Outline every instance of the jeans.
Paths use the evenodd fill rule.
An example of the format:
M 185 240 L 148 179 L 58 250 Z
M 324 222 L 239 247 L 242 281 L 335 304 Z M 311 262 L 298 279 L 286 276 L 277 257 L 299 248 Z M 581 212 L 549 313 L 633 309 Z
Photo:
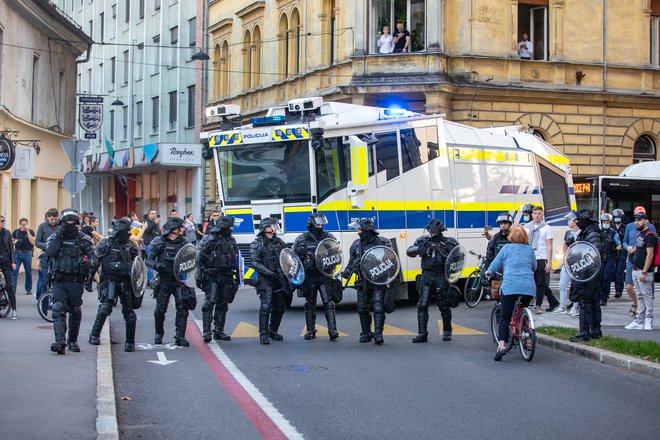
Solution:
M 628 253 L 624 250 L 620 250 L 618 253 L 615 272 L 615 288 L 616 292 L 622 292 L 624 289 L 624 283 L 627 257 Z
M 559 286 L 560 302 L 560 307 L 566 307 L 568 300 L 568 293 L 571 281 L 567 271 L 563 265 L 560 274 Z
M 549 287 L 549 282 L 550 274 L 545 272 L 545 268 L 548 260 L 542 259 L 537 260 L 537 267 L 534 273 L 534 277 L 536 286 L 536 306 L 541 307 L 544 295 L 547 297 L 549 303 L 549 307 L 553 307 L 559 303 L 552 293 Z
M 633 270 L 632 275 L 633 281 L 638 300 L 638 304 L 636 322 L 642 324 L 644 323 L 644 319 L 653 320 L 653 307 L 654 291 L 653 287 L 654 275 L 653 271 L 648 273 L 645 281 L 641 281 L 639 278 L 642 273 L 642 270 Z
M 600 299 L 605 300 L 609 298 L 610 294 L 611 284 L 615 279 L 615 275 L 617 260 L 617 255 L 609 255 L 604 258 L 603 265 L 603 276 L 602 280 L 601 289 Z
M 148 268 L 147 271 L 147 283 L 151 283 L 151 282 L 154 277 L 154 272 L 152 269 Z M 147 259 L 149 257 L 150 245 L 145 245 L 145 251 Z
M 17 281 L 20 268 L 21 264 L 22 264 L 25 270 L 25 287 L 26 293 L 30 293 L 32 290 L 32 270 L 31 266 L 32 260 L 32 251 L 16 251 L 15 254 L 16 268 L 13 272 L 13 285 L 14 291 L 16 291 L 17 285 Z

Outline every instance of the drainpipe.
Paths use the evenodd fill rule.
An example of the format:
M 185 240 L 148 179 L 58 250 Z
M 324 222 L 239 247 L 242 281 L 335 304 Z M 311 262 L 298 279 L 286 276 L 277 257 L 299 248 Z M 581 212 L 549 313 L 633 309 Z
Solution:
M 88 46 L 86 51 L 86 55 L 84 59 L 80 60 L 75 60 L 76 64 L 82 64 L 87 62 L 90 60 L 92 44 L 94 43 L 88 43 Z
M 602 148 L 602 174 L 605 175 L 606 171 L 606 167 L 605 163 L 606 157 L 606 123 L 607 117 L 606 113 L 607 105 L 606 97 L 607 67 L 607 0 L 603 0 L 603 76 L 602 88 L 603 98 L 603 121 L 602 130 L 603 134 L 602 139 L 603 139 Z

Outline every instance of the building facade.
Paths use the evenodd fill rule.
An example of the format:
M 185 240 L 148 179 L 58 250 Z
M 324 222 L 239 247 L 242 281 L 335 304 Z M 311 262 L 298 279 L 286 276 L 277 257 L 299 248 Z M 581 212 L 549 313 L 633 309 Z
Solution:
M 94 41 L 90 59 L 78 67 L 78 115 L 81 119 L 82 101 L 89 97 L 102 97 L 102 125 L 90 136 L 80 123 L 76 132 L 79 139 L 92 137 L 90 149 L 79 166 L 88 178 L 88 185 L 81 195 L 81 209 L 100 215 L 102 228 L 107 228 L 113 218 L 135 211 L 140 216 L 153 208 L 166 217 L 170 209 L 176 208 L 181 216 L 192 212 L 200 222 L 204 172 L 198 139 L 199 126 L 195 129 L 197 114 L 195 106 L 197 63 L 190 58 L 196 52 L 198 23 L 196 14 L 197 2 L 173 0 L 132 1 L 128 0 L 60 0 L 55 2 L 64 13 L 70 15 Z
M 475 126 L 529 125 L 532 130 L 570 157 L 573 173 L 578 179 L 595 175 L 615 175 L 634 162 L 657 159 L 660 127 L 660 0 L 632 0 L 624 2 L 608 0 L 313 0 L 286 0 L 264 1 L 214 0 L 208 2 L 208 47 L 210 58 L 206 100 L 211 104 L 240 104 L 244 116 L 262 115 L 267 108 L 303 96 L 322 96 L 327 100 L 382 106 L 396 105 L 425 113 L 444 113 L 450 120 Z M 410 52 L 381 54 L 377 42 L 384 25 L 394 29 L 399 20 L 410 33 Z M 529 36 L 530 59 L 523 59 L 517 51 L 524 32 Z M 211 123 L 204 125 L 207 130 L 216 127 Z
M 63 188 L 63 176 L 72 169 L 59 141 L 72 137 L 75 131 L 76 58 L 81 56 L 92 42 L 79 27 L 62 14 L 48 0 L 0 0 L 0 138 L 5 146 L 10 143 L 16 148 L 16 154 L 12 169 L 0 172 L 0 212 L 7 218 L 6 228 L 17 229 L 20 218 L 29 218 L 31 227 L 35 230 L 49 208 L 63 209 L 71 204 L 71 195 Z

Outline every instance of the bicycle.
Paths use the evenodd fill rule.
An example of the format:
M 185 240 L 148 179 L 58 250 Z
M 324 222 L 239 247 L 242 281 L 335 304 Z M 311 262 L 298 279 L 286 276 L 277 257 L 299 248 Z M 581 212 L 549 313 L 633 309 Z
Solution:
M 533 315 L 531 311 L 528 307 L 522 307 L 519 296 L 514 306 L 514 313 L 512 313 L 510 324 L 510 333 L 509 340 L 505 347 L 505 353 L 508 353 L 517 342 L 522 360 L 531 361 L 534 356 L 537 340 Z M 493 308 L 491 315 L 491 334 L 494 343 L 498 344 L 498 326 L 500 314 L 500 304 L 498 301 Z
M 9 314 L 11 310 L 11 307 L 9 299 L 8 294 L 5 288 L 5 283 L 6 281 L 3 276 L 1 271 L 0 274 L 0 318 L 6 318 Z
M 37 308 L 39 315 L 43 319 L 48 322 L 53 322 L 52 311 L 52 295 L 49 289 L 48 291 L 45 288 L 41 295 L 37 301 Z
M 483 296 L 484 286 L 483 282 L 484 278 L 484 267 L 486 259 L 485 257 L 470 250 L 469 253 L 477 257 L 480 262 L 479 266 L 469 275 L 466 281 L 463 294 L 466 305 L 470 308 L 476 307 L 482 298 Z

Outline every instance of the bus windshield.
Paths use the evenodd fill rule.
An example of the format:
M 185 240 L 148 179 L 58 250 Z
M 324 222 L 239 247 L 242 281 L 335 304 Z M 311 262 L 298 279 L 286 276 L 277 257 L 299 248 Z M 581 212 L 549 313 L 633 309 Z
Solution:
M 218 156 L 222 187 L 225 203 L 233 205 L 242 204 L 248 204 L 253 200 L 264 200 L 281 199 L 285 202 L 309 202 L 311 198 L 309 163 L 309 152 L 307 139 L 283 142 L 271 142 L 262 144 L 244 145 L 218 149 Z

